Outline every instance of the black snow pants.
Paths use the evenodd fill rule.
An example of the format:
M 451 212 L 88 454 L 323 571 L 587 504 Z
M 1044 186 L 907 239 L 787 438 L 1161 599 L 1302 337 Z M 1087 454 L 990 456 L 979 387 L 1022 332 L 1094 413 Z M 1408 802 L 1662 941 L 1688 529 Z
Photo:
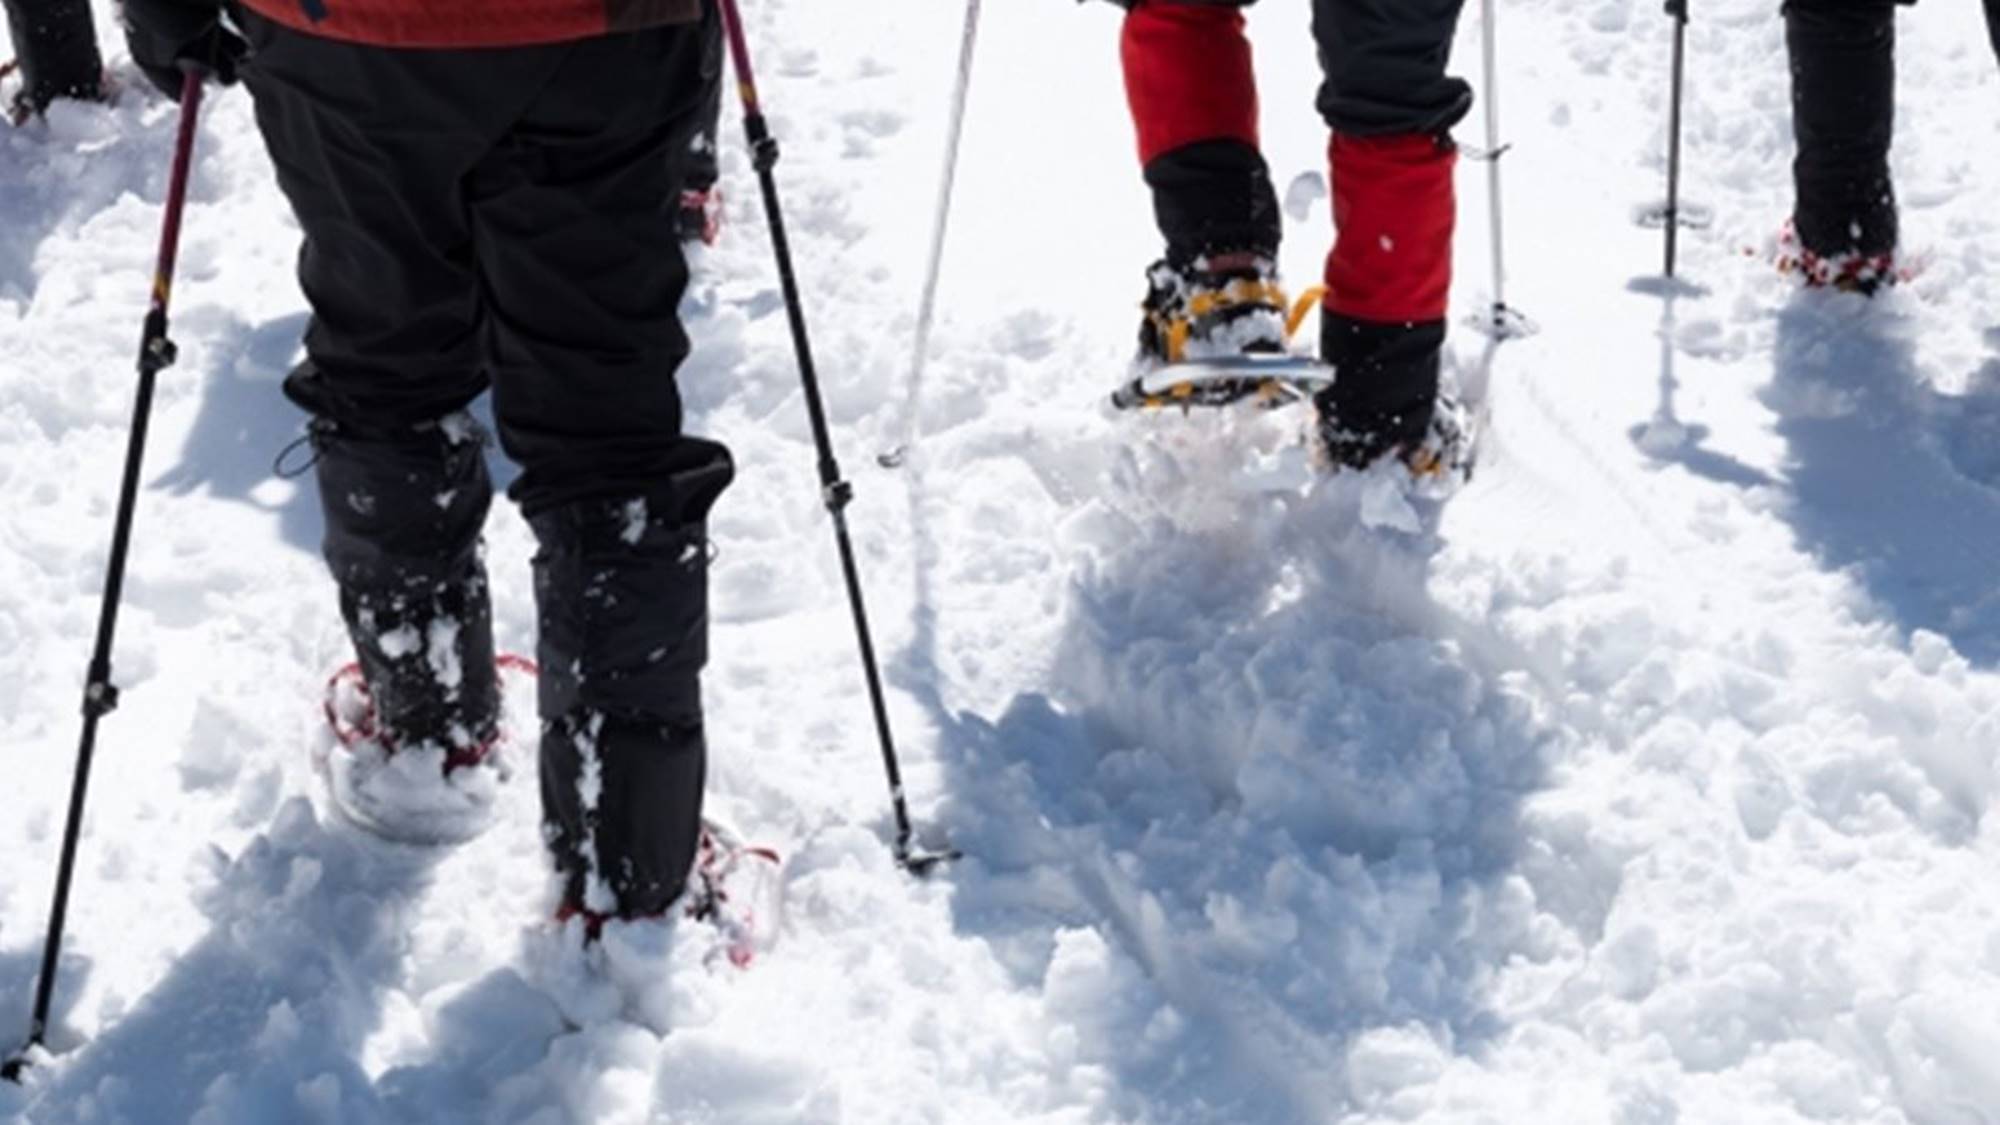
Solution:
M 683 190 L 706 193 L 719 179 L 719 134 L 724 81 L 723 77 L 722 54 L 724 49 L 722 27 L 717 9 L 711 5 L 706 9 L 701 27 L 704 43 L 703 85 L 700 104 L 693 122 L 693 131 L 687 144 L 682 182 Z
M 1786 0 L 1783 6 L 1792 87 L 1791 94 L 1795 143 L 1793 224 L 1802 247 L 1823 258 L 1888 253 L 1898 245 L 1898 217 L 1889 164 L 1894 122 L 1895 4 L 1912 0 Z
M 88 0 L 0 0 L 21 70 L 23 86 L 16 100 L 19 108 L 38 113 L 59 96 L 93 101 L 102 95 L 103 68 Z
M 481 736 L 494 710 L 491 641 L 478 539 L 491 491 L 479 436 L 461 412 L 489 387 L 501 446 L 523 469 L 511 490 L 535 535 L 544 827 L 571 906 L 634 916 L 660 912 L 682 890 L 698 838 L 705 755 L 698 677 L 706 656 L 706 513 L 733 473 L 723 446 L 685 435 L 675 372 L 690 347 L 676 313 L 688 277 L 674 222 L 686 153 L 716 71 L 702 28 L 693 24 L 545 46 L 451 50 L 380 49 L 304 35 L 246 15 L 254 57 L 243 73 L 282 187 L 305 234 L 298 274 L 312 311 L 304 361 L 285 382 L 288 395 L 311 414 L 328 558 L 341 589 L 342 607 L 386 728 L 412 739 Z

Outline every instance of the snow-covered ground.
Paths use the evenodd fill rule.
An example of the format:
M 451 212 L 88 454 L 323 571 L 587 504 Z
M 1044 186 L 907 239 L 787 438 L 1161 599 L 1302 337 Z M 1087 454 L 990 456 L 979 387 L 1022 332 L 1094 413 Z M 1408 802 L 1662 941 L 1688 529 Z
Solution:
M 1116 9 L 1056 0 L 987 4 L 918 449 L 899 472 L 873 462 L 897 437 L 962 8 L 945 0 L 749 1 L 749 19 L 838 446 L 860 497 L 851 512 L 916 813 L 968 858 L 921 883 L 889 862 L 887 803 L 755 190 L 733 121 L 724 133 L 729 225 L 687 302 L 697 353 L 683 375 L 698 430 L 731 442 L 743 474 L 715 514 L 713 802 L 788 858 L 783 939 L 746 973 L 710 957 L 697 933 L 614 932 L 592 965 L 547 926 L 530 757 L 517 751 L 496 827 L 449 852 L 384 845 L 330 815 L 313 765 L 321 684 L 343 655 L 311 494 L 269 470 L 301 421 L 276 391 L 304 321 L 291 273 L 296 239 L 239 91 L 207 110 L 176 298 L 182 362 L 163 377 L 115 665 L 124 705 L 104 721 L 57 1002 L 56 1051 L 0 1095 L 0 1116 L 38 1122 L 2000 1122 L 2000 831 L 1993 822 L 2000 699 L 2000 294 L 1984 263 L 2000 249 L 1998 80 L 1975 5 L 1924 4 L 1903 14 L 1897 168 L 1918 278 L 1876 299 L 1795 291 L 1766 265 L 1788 198 L 1787 92 L 1776 0 L 1714 0 L 1691 25 L 1686 193 L 1718 218 L 1682 242 L 1682 286 L 1659 280 L 1659 236 L 1630 220 L 1662 192 L 1670 22 L 1639 0 L 1515 0 L 1501 28 L 1510 297 L 1541 330 L 1498 347 L 1459 331 L 1458 367 L 1490 387 L 1492 425 L 1476 482 L 1396 531 L 1360 482 L 1252 488 L 1246 464 L 1286 460 L 1284 425 L 1112 416 L 1101 404 L 1125 360 L 1152 236 L 1116 70 Z M 25 1030 L 66 803 L 173 115 L 135 88 L 112 109 L 58 106 L 47 123 L 0 133 L 0 902 L 0 1048 Z M 1309 181 L 1323 149 L 1304 3 L 1253 9 L 1273 173 L 1299 204 L 1284 262 L 1295 282 L 1315 275 L 1329 220 Z M 527 534 L 503 505 L 488 533 L 503 648 L 531 650 Z M 1458 312 L 1489 300 L 1483 165 L 1462 170 Z M 1478 79 L 1477 4 L 1458 55 Z

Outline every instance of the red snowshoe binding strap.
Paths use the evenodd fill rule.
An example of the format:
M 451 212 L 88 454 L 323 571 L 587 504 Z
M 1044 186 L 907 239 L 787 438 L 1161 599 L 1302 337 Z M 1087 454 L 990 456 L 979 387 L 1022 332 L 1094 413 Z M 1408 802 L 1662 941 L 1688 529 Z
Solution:
M 724 831 L 704 821 L 699 840 L 696 861 L 680 900 L 683 917 L 717 926 L 725 934 L 727 959 L 738 968 L 747 968 L 757 954 L 756 931 L 765 920 L 755 917 L 755 903 L 734 903 L 726 885 L 729 878 L 747 858 L 779 867 L 783 861 L 775 849 L 723 839 Z M 665 917 L 667 912 L 630 916 L 592 910 L 568 899 L 558 906 L 553 919 L 559 926 L 574 918 L 582 918 L 585 941 L 597 941 L 607 923 L 615 920 L 640 921 Z
M 351 690 L 365 700 L 369 699 L 368 688 L 358 662 L 349 662 L 334 673 L 327 681 L 323 709 L 326 720 L 338 743 L 348 750 L 365 741 L 379 742 L 392 754 L 396 748 L 393 739 L 379 727 L 372 700 L 359 715 L 350 719 L 342 715 L 336 704 L 343 688 Z M 446 753 L 445 768 L 446 773 L 480 764 L 491 754 L 495 740 L 490 739 L 474 745 L 449 748 Z M 513 654 L 500 654 L 495 659 L 496 669 L 521 671 L 531 676 L 539 674 L 533 660 Z

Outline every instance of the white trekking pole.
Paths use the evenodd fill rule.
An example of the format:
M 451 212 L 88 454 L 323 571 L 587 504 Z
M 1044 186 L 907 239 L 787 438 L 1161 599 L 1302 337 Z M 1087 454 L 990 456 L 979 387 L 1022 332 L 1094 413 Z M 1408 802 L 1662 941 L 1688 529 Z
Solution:
M 1511 146 L 1500 142 L 1499 104 L 1497 94 L 1497 54 L 1495 0 L 1482 0 L 1483 96 L 1485 127 L 1485 149 L 1475 155 L 1487 163 L 1492 291 L 1491 304 L 1482 326 L 1496 339 L 1522 335 L 1532 330 L 1525 317 L 1506 303 L 1503 222 L 1500 158 Z
M 934 220 L 928 267 L 920 304 L 904 406 L 896 446 L 878 455 L 877 462 L 887 469 L 901 466 L 917 438 L 923 375 L 926 364 L 959 149 L 969 89 L 981 0 L 967 0 L 956 82 L 948 130 L 946 150 Z

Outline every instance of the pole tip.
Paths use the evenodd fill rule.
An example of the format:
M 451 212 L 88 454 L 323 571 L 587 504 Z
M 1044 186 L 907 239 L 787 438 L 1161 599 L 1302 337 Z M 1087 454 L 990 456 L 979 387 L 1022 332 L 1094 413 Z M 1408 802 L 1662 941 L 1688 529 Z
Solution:
M 923 878 L 939 867 L 963 858 L 963 853 L 957 849 L 949 847 L 934 851 L 913 851 L 906 842 L 899 842 L 896 850 L 896 863 L 913 876 Z

